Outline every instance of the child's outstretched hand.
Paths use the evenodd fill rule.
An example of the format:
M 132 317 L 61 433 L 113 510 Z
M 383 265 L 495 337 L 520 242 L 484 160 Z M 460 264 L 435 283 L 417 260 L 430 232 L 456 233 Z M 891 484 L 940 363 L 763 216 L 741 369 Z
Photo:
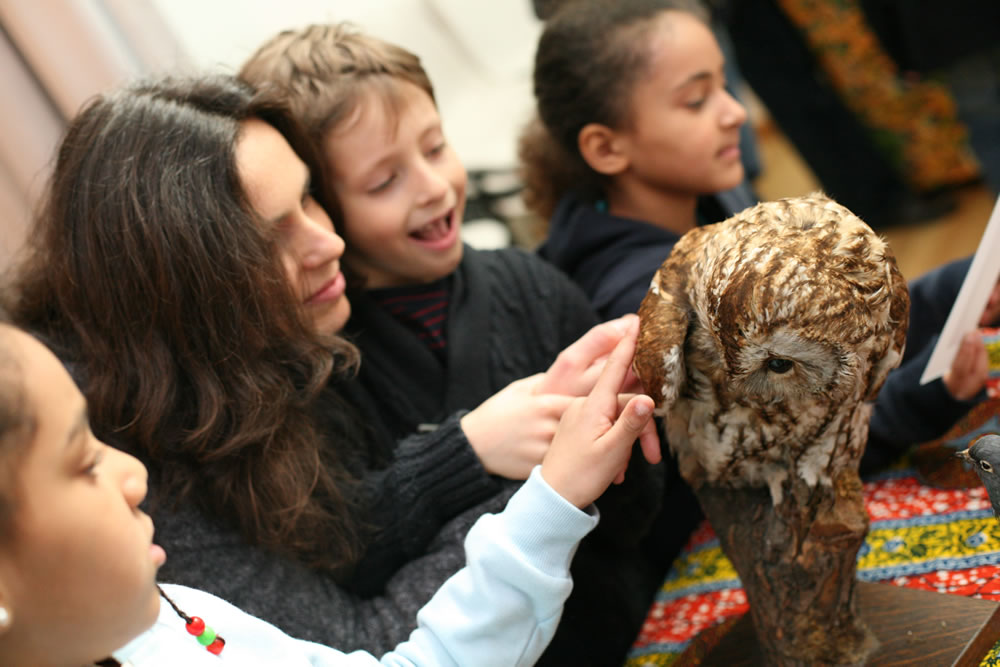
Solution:
M 535 391 L 539 394 L 555 394 L 573 396 L 585 396 L 591 392 L 606 363 L 609 356 L 624 336 L 629 335 L 638 320 L 638 315 L 628 314 L 592 327 L 589 331 L 561 352 L 536 386 Z M 619 393 L 619 401 L 623 407 L 634 394 L 644 392 L 643 388 L 630 366 Z M 659 447 L 659 438 L 655 422 L 650 420 L 639 437 L 644 447 Z
M 985 345 L 978 331 L 967 332 L 963 338 L 952 364 L 948 371 L 944 373 L 942 380 L 946 388 L 953 398 L 960 400 L 969 400 L 974 397 L 985 387 L 989 371 L 989 356 Z
M 588 396 L 575 399 L 563 415 L 549 449 L 544 458 L 541 471 L 542 476 L 553 489 L 577 507 L 584 508 L 598 498 L 612 482 L 623 480 L 633 444 L 650 421 L 653 407 L 652 398 L 641 394 L 632 396 L 619 411 L 619 395 L 628 376 L 638 333 L 638 318 L 629 318 L 624 335 L 608 358 L 594 387 Z M 645 439 L 641 442 L 643 454 L 650 463 L 656 463 L 661 459 L 658 444 Z

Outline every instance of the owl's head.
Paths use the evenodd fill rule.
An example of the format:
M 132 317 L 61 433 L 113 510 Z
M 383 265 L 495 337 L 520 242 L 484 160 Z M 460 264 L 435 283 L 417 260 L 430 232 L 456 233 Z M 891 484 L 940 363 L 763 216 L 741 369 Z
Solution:
M 806 409 L 820 401 L 832 404 L 872 399 L 902 355 L 908 318 L 908 294 L 887 244 L 847 209 L 819 193 L 808 196 L 758 204 L 720 223 L 695 229 L 683 237 L 657 273 L 640 309 L 641 329 L 634 365 L 638 376 L 661 410 L 667 411 L 681 394 L 695 401 L 709 391 L 721 404 L 786 412 Z

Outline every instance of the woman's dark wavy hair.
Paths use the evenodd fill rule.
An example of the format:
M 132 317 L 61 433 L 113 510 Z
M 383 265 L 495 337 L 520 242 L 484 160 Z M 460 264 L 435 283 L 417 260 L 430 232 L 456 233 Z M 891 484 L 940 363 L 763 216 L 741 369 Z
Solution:
M 590 201 L 603 197 L 604 178 L 586 163 L 578 149 L 578 134 L 587 124 L 596 123 L 617 129 L 627 127 L 630 121 L 632 89 L 648 68 L 648 36 L 654 21 L 664 10 L 688 11 L 707 23 L 708 17 L 705 7 L 696 0 L 564 0 L 546 22 L 536 50 L 533 79 L 538 114 L 525 128 L 519 140 L 519 155 L 524 186 L 522 196 L 527 207 L 545 220 L 550 218 L 560 198 L 571 189 Z
M 274 240 L 253 210 L 242 187 L 234 154 L 244 119 L 257 118 L 272 124 L 311 165 L 310 144 L 281 104 L 229 76 L 143 81 L 94 99 L 74 118 L 60 147 L 52 179 L 16 279 L 10 309 L 15 321 L 40 336 L 69 363 L 89 403 L 91 422 L 97 435 L 133 451 L 152 467 L 159 501 L 193 501 L 205 510 L 235 523 L 250 542 L 294 556 L 313 566 L 337 570 L 357 559 L 362 528 L 355 511 L 356 483 L 317 429 L 311 403 L 333 375 L 354 371 L 358 350 L 341 338 L 314 335 L 285 276 Z M 353 447 L 360 431 L 345 408 L 330 439 Z

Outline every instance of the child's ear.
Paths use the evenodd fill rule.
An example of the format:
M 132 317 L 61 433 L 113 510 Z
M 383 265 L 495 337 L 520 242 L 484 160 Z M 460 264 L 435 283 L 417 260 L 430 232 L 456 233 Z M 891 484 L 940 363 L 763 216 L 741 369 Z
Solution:
M 578 148 L 583 158 L 591 168 L 601 174 L 608 176 L 614 176 L 625 170 L 629 164 L 629 160 L 626 154 L 621 150 L 620 141 L 615 131 L 604 125 L 596 123 L 590 123 L 583 127 L 578 134 Z

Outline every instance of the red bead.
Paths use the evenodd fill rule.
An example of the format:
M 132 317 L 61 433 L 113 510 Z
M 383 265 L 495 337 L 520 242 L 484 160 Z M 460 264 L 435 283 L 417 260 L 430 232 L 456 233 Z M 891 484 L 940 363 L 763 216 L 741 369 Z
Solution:
M 209 652 L 216 655 L 220 654 L 223 649 L 225 645 L 225 641 L 221 638 L 217 638 L 208 646 L 206 648 Z
M 205 627 L 205 622 L 199 617 L 195 616 L 191 618 L 190 622 L 186 624 L 186 630 L 191 634 L 197 636 L 203 634 Z

